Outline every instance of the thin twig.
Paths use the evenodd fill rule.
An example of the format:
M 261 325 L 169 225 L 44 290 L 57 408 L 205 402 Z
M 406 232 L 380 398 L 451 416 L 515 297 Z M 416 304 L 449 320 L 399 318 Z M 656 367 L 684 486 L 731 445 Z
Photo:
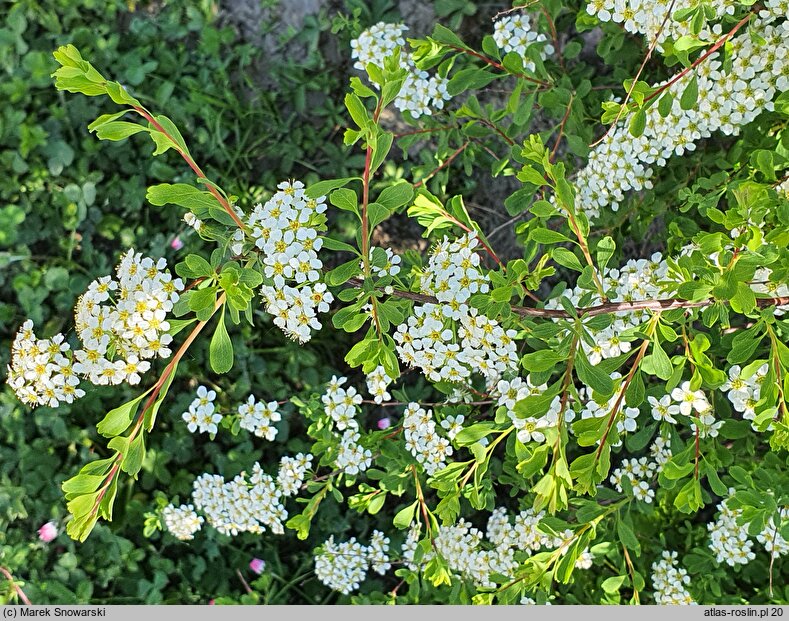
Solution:
M 696 301 L 691 301 L 672 298 L 673 299 L 657 299 L 626 302 L 613 302 L 574 309 L 579 317 L 591 317 L 620 312 L 632 312 L 645 310 L 664 311 L 679 309 L 702 308 L 713 305 L 720 300 L 711 299 Z M 521 316 L 558 319 L 569 319 L 573 318 L 569 313 L 562 309 L 552 309 L 512 306 L 511 311 Z M 414 292 L 395 289 L 390 295 L 422 303 L 439 304 L 437 297 Z M 789 304 L 789 296 L 782 297 L 760 298 L 756 300 L 758 306 L 762 308 L 774 305 L 781 306 Z M 356 278 L 352 278 L 345 283 L 351 287 L 358 288 L 363 285 L 363 280 Z
M 16 583 L 12 575 L 9 570 L 4 567 L 0 566 L 0 571 L 7 579 L 25 605 L 31 606 L 32 604 L 22 589 Z
M 451 164 L 453 160 L 465 150 L 470 145 L 470 140 L 468 140 L 454 152 L 440 165 L 419 181 L 413 184 L 414 189 L 421 187 L 423 185 L 436 174 Z

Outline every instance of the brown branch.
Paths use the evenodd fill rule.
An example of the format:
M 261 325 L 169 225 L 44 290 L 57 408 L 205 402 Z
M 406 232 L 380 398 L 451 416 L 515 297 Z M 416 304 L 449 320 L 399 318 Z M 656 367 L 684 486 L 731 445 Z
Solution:
M 199 178 L 209 181 L 206 176 L 188 152 L 181 149 L 176 140 L 164 129 L 146 109 L 140 106 L 133 106 L 135 110 L 153 126 L 158 131 L 167 137 L 173 144 L 175 149 L 182 157 Z M 209 192 L 213 195 L 242 231 L 246 229 L 246 227 L 232 208 L 229 203 L 216 189 L 211 183 L 206 183 Z
M 0 566 L 0 571 L 8 580 L 20 599 L 22 600 L 25 605 L 31 606 L 32 604 L 22 589 L 16 583 L 14 579 L 12 573 L 4 567 Z
M 440 165 L 421 180 L 413 184 L 414 189 L 421 187 L 423 185 L 436 174 L 451 164 L 453 160 L 465 150 L 470 145 L 470 140 L 467 140 L 464 144 L 455 151 Z
M 594 147 L 604 140 L 605 138 L 616 125 L 620 118 L 629 101 L 641 75 L 646 65 L 650 59 L 654 50 L 657 46 L 660 35 L 673 11 L 676 0 L 672 1 L 657 32 L 653 41 L 649 47 L 647 53 L 636 74 L 626 94 L 625 99 L 620 108 L 614 120 L 600 139 L 593 143 L 590 147 Z
M 555 143 L 550 155 L 549 161 L 553 161 L 557 152 L 560 143 L 563 136 L 566 123 L 570 114 L 574 98 L 572 93 L 571 93 L 567 108 L 565 113 L 560 123 L 559 130 Z
M 588 307 L 577 308 L 576 312 L 579 317 L 590 317 L 620 312 L 632 312 L 644 310 L 663 311 L 679 309 L 702 308 L 715 304 L 718 300 L 710 299 L 699 301 L 691 301 L 671 298 L 635 301 L 631 302 L 611 302 Z M 561 319 L 569 319 L 574 318 L 563 309 L 552 309 L 512 306 L 511 311 L 523 317 L 531 317 Z M 391 295 L 421 303 L 440 304 L 434 296 L 408 291 L 394 290 Z M 789 295 L 784 297 L 760 298 L 756 300 L 758 306 L 762 308 L 774 305 L 778 306 L 789 305 Z M 352 288 L 362 288 L 363 280 L 355 277 L 345 283 Z
M 395 139 L 413 135 L 433 133 L 443 131 L 448 131 L 457 128 L 454 126 L 441 126 L 443 127 L 421 129 L 404 132 L 395 134 L 394 137 Z
M 714 53 L 746 23 L 747 23 L 754 14 L 753 12 L 748 14 L 734 26 L 732 30 L 722 37 L 708 50 L 688 67 L 675 76 L 665 84 L 644 99 L 645 104 L 656 97 L 687 74 Z

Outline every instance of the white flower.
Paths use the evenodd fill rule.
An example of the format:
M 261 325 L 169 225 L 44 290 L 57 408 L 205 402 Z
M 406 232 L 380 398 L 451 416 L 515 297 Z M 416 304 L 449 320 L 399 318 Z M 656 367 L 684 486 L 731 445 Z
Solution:
M 678 403 L 679 407 L 680 413 L 686 416 L 690 416 L 693 410 L 699 413 L 703 413 L 709 409 L 709 403 L 703 391 L 699 390 L 691 390 L 689 381 L 684 381 L 681 386 L 673 389 L 671 395 L 672 399 Z
M 673 415 L 680 412 L 680 407 L 672 403 L 670 395 L 665 395 L 659 400 L 651 396 L 648 397 L 648 401 L 652 407 L 652 415 L 654 419 L 660 422 L 668 422 L 675 425 L 677 422 Z

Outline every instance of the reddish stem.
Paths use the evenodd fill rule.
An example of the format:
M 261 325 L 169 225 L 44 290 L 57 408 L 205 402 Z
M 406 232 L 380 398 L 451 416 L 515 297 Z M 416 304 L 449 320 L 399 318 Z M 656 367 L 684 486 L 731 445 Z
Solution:
M 735 27 L 720 39 L 691 65 L 675 76 L 665 84 L 644 99 L 644 104 L 656 97 L 687 74 L 714 53 L 745 24 L 746 24 L 755 13 L 749 13 L 734 26 Z
M 21 600 L 22 600 L 25 605 L 31 606 L 32 604 L 22 589 L 16 583 L 12 575 L 9 570 L 4 567 L 0 566 L 0 572 L 5 576 L 12 586 Z
M 511 72 L 500 63 L 488 57 L 473 50 L 453 45 L 445 44 L 446 46 L 459 52 L 467 54 L 479 59 L 491 66 L 506 73 L 509 73 L 525 80 L 539 85 L 545 87 L 551 86 L 549 83 L 526 75 L 522 73 L 515 72 Z
M 155 129 L 163 134 L 175 145 L 175 149 L 182 157 L 199 178 L 207 180 L 206 176 L 189 153 L 181 149 L 176 141 L 150 113 L 140 106 L 134 106 L 134 109 L 150 123 Z M 216 189 L 211 183 L 206 183 L 208 190 L 212 194 L 241 230 L 245 230 L 245 226 L 228 202 Z
M 565 126 L 570 114 L 573 102 L 573 94 L 571 93 L 567 108 L 565 113 L 561 121 L 559 128 L 559 132 L 552 150 L 550 156 L 549 161 L 553 162 L 558 149 L 559 145 L 564 134 Z
M 453 160 L 465 150 L 469 145 L 471 141 L 467 141 L 454 152 L 439 166 L 432 171 L 425 177 L 421 180 L 413 185 L 414 188 L 420 188 L 422 185 L 436 174 L 451 164 Z

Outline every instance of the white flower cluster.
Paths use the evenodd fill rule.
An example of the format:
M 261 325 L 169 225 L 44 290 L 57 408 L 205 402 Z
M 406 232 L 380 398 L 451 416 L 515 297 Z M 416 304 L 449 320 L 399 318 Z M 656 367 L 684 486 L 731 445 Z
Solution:
M 178 508 L 171 504 L 162 509 L 161 516 L 168 531 L 176 538 L 183 541 L 192 540 L 195 533 L 201 529 L 204 519 L 195 512 L 193 505 L 182 505 Z
M 728 379 L 720 388 L 727 396 L 736 411 L 742 413 L 743 419 L 753 421 L 756 415 L 755 408 L 760 399 L 761 387 L 768 372 L 768 364 L 764 363 L 749 377 L 743 377 L 741 365 L 733 365 L 728 372 Z
M 613 471 L 610 478 L 611 483 L 619 493 L 623 492 L 622 482 L 626 477 L 631 485 L 633 497 L 637 500 L 650 504 L 655 499 L 655 490 L 651 488 L 651 483 L 672 455 L 670 447 L 670 439 L 658 436 L 650 448 L 651 460 L 646 457 L 625 459 L 618 468 Z
M 422 293 L 435 296 L 442 305 L 442 310 L 447 317 L 458 320 L 469 314 L 468 301 L 473 294 L 489 292 L 488 278 L 480 268 L 480 258 L 478 251 L 479 241 L 475 233 L 468 233 L 452 242 L 446 237 L 432 249 L 427 268 L 422 275 L 420 285 Z
M 252 433 L 258 437 L 264 438 L 269 441 L 273 441 L 278 433 L 277 428 L 272 424 L 281 421 L 281 415 L 278 411 L 278 402 L 272 401 L 267 403 L 256 401 L 255 395 L 249 395 L 247 401 L 240 404 L 237 409 L 239 423 L 240 427 Z
M 302 486 L 307 472 L 311 468 L 313 456 L 309 454 L 298 453 L 295 457 L 283 456 L 280 461 L 280 465 L 277 476 L 277 484 L 283 495 L 287 497 L 296 495 Z
M 327 385 L 327 389 L 321 398 L 326 413 L 339 431 L 343 432 L 338 449 L 335 465 L 349 475 L 355 475 L 366 470 L 372 464 L 372 452 L 364 447 L 359 443 L 360 437 L 358 422 L 355 418 L 358 407 L 363 401 L 362 395 L 358 393 L 354 387 L 342 388 L 348 378 L 333 376 Z
M 397 351 L 401 360 L 409 366 L 420 368 L 428 379 L 435 382 L 443 381 L 457 383 L 468 378 L 474 373 L 482 374 L 490 385 L 494 385 L 504 373 L 517 371 L 518 358 L 515 340 L 516 331 L 503 329 L 497 322 L 477 313 L 476 309 L 471 309 L 469 313 L 461 318 L 456 338 L 452 329 L 453 325 L 447 317 L 449 306 L 429 304 L 414 307 L 414 311 L 405 323 L 399 325 L 394 336 Z
M 441 427 L 446 430 L 448 438 L 452 440 L 464 429 L 463 424 L 465 420 L 465 416 L 461 414 L 457 415 L 448 415 L 445 419 L 441 421 Z
M 772 270 L 765 267 L 757 268 L 750 286 L 755 293 L 765 294 L 771 297 L 789 297 L 789 284 L 771 281 Z M 776 306 L 775 315 L 780 316 L 789 311 L 789 304 Z
M 106 276 L 93 281 L 84 295 L 78 300 L 75 310 L 75 326 L 84 349 L 74 351 L 74 371 L 95 384 L 118 384 L 125 381 L 131 384 L 139 383 L 141 374 L 151 367 L 147 360 L 157 357 L 166 358 L 172 354 L 169 348 L 172 338 L 167 332 L 170 326 L 165 317 L 177 301 L 183 286 L 181 279 L 173 279 L 166 267 L 166 260 L 162 258 L 157 261 L 137 253 L 132 249 L 123 256 L 116 270 L 117 280 Z M 110 351 L 114 360 L 109 359 Z
M 453 572 L 470 580 L 480 587 L 494 587 L 493 574 L 512 577 L 519 564 L 515 557 L 517 552 L 534 552 L 541 549 L 558 550 L 564 555 L 575 537 L 571 529 L 553 536 L 540 531 L 539 522 L 546 516 L 544 512 L 535 513 L 532 509 L 522 511 L 514 518 L 514 524 L 510 524 L 510 517 L 505 508 L 499 507 L 490 514 L 485 535 L 462 518 L 454 525 L 440 527 L 433 541 L 435 552 L 439 554 Z M 408 567 L 413 567 L 413 553 L 419 536 L 413 527 L 402 550 Z M 594 558 L 588 550 L 584 550 L 576 560 L 576 568 L 586 569 L 592 566 Z M 423 565 L 431 560 L 433 553 L 429 551 L 422 560 Z M 490 550 L 482 544 L 490 544 Z
M 446 464 L 446 458 L 452 455 L 453 451 L 450 441 L 439 435 L 433 415 L 432 410 L 426 410 L 417 403 L 409 403 L 406 407 L 404 412 L 403 427 L 406 447 L 422 466 L 428 475 L 432 475 L 443 468 Z
M 216 434 L 218 429 L 217 424 L 221 421 L 223 417 L 220 413 L 216 412 L 214 401 L 216 397 L 216 392 L 201 385 L 197 390 L 197 395 L 190 405 L 187 411 L 182 414 L 182 419 L 187 423 L 187 427 L 190 433 L 197 431 L 200 433 Z
M 506 373 L 517 371 L 518 359 L 514 330 L 504 330 L 496 321 L 487 318 L 468 306 L 468 302 L 472 294 L 489 292 L 488 279 L 480 267 L 477 249 L 479 243 L 476 234 L 469 233 L 452 242 L 445 238 L 432 252 L 426 269 L 421 278 L 421 292 L 438 298 L 439 303 L 416 306 L 412 315 L 398 327 L 394 337 L 399 358 L 409 366 L 420 368 L 428 379 L 435 382 L 442 381 L 458 383 L 476 373 L 483 375 L 491 387 Z M 452 320 L 460 322 L 456 337 Z
M 532 417 L 520 418 L 514 411 L 516 403 L 528 397 L 542 394 L 547 388 L 547 384 L 533 385 L 530 374 L 525 381 L 519 377 L 509 380 L 500 380 L 495 387 L 498 393 L 497 404 L 507 408 L 507 414 L 517 431 L 517 438 L 522 443 L 534 442 L 541 443 L 545 441 L 544 429 L 557 425 L 562 407 L 560 396 L 556 396 L 551 403 L 547 412 L 539 418 Z M 565 409 L 564 420 L 569 423 L 575 418 L 575 412 L 569 407 Z
M 578 202 L 590 218 L 599 218 L 601 208 L 609 205 L 616 212 L 627 191 L 652 188 L 653 165 L 663 166 L 670 157 L 695 149 L 696 142 L 719 130 L 728 135 L 735 135 L 765 109 L 771 109 L 774 94 L 789 89 L 789 23 L 769 24 L 760 19 L 752 19 L 749 31 L 732 38 L 726 46 L 731 46 L 731 70 L 723 72 L 720 52 L 714 53 L 694 70 L 672 84 L 667 90 L 674 98 L 671 110 L 664 118 L 656 105 L 646 109 L 646 128 L 638 139 L 630 135 L 627 120 L 610 132 L 590 156 L 588 164 L 577 176 L 575 182 L 579 190 Z M 683 110 L 680 104 L 681 96 L 694 74 L 698 81 L 698 102 L 688 110 Z M 762 44 L 755 35 L 764 39 Z
M 393 380 L 387 374 L 383 366 L 379 365 L 371 372 L 367 375 L 366 380 L 368 391 L 373 397 L 375 403 L 380 404 L 391 399 L 391 395 L 386 391 Z
M 190 227 L 199 233 L 203 226 L 203 222 L 199 219 L 191 212 L 187 211 L 183 217 L 184 222 Z
M 619 268 L 606 269 L 602 276 L 602 285 L 610 302 L 629 302 L 659 298 L 663 290 L 664 283 L 671 280 L 668 266 L 661 253 L 655 253 L 648 259 L 631 259 Z M 631 350 L 632 344 L 624 338 L 624 333 L 645 321 L 649 317 L 646 312 L 622 312 L 611 315 L 612 321 L 610 325 L 602 328 L 587 327 L 591 340 L 581 340 L 581 345 L 590 363 L 596 366 L 602 360 L 618 356 Z M 577 307 L 581 298 L 588 292 L 577 286 L 562 293 L 572 305 Z M 562 308 L 559 298 L 553 298 L 546 303 L 546 308 L 558 309 Z M 590 304 L 598 304 L 602 302 L 596 294 Z
M 333 376 L 331 380 L 327 385 L 327 390 L 321 397 L 325 411 L 330 417 L 339 431 L 350 430 L 355 431 L 359 429 L 358 423 L 355 419 L 358 407 L 363 401 L 362 395 L 358 393 L 354 387 L 342 388 L 348 378 Z
M 8 376 L 7 383 L 22 402 L 32 406 L 43 405 L 56 408 L 61 402 L 71 403 L 85 395 L 84 391 L 78 387 L 80 382 L 73 370 L 71 361 L 65 354 L 69 351 L 70 347 L 62 334 L 57 334 L 51 339 L 38 339 L 35 334 L 32 320 L 25 320 L 12 344 L 11 364 L 7 369 Z
M 365 546 L 361 544 L 354 538 L 342 543 L 335 543 L 333 535 L 323 544 L 314 556 L 316 576 L 321 582 L 331 589 L 347 595 L 356 590 L 365 579 L 370 568 L 382 576 L 391 566 L 388 555 L 389 545 L 389 539 L 382 533 L 377 530 L 373 532 L 370 546 Z
M 527 49 L 535 44 L 542 44 L 540 50 L 540 56 L 543 60 L 548 56 L 554 53 L 554 48 L 548 41 L 548 37 L 533 30 L 528 14 L 510 14 L 496 21 L 494 28 L 493 38 L 497 46 L 506 53 L 514 53 L 524 58 L 524 67 L 531 72 L 535 70 L 534 62 L 526 59 Z
M 677 552 L 663 551 L 661 559 L 652 564 L 652 580 L 655 603 L 659 605 L 691 605 L 696 604 L 687 589 L 691 579 L 684 568 L 678 567 Z
M 610 374 L 616 388 L 611 396 L 601 402 L 594 398 L 595 392 L 584 387 L 580 392 L 581 398 L 585 398 L 582 404 L 581 419 L 596 418 L 604 418 L 614 414 L 616 421 L 616 429 L 619 434 L 631 433 L 636 431 L 638 427 L 638 418 L 640 410 L 634 407 L 625 406 L 619 394 L 623 388 L 622 384 L 624 380 L 619 372 L 614 372 Z M 621 440 L 613 446 L 620 446 Z
M 402 24 L 389 24 L 380 22 L 361 33 L 359 37 L 351 41 L 352 58 L 356 60 L 353 67 L 364 72 L 369 62 L 382 70 L 384 60 L 393 54 L 396 48 L 401 48 L 400 57 L 400 67 L 407 70 L 407 74 L 398 96 L 393 103 L 401 112 L 408 112 L 416 118 L 432 114 L 433 109 L 442 109 L 445 101 L 450 99 L 447 89 L 448 80 L 438 75 L 430 76 L 426 71 L 422 71 L 417 68 L 411 56 L 403 49 L 406 43 L 403 34 L 407 27 Z
M 737 519 L 743 512 L 738 509 L 731 509 L 727 506 L 728 498 L 716 506 L 720 513 L 717 520 L 707 525 L 711 537 L 709 547 L 715 553 L 717 562 L 723 562 L 732 567 L 738 564 L 745 565 L 755 558 L 755 554 L 752 550 L 753 542 L 749 539 L 746 528 L 737 524 Z M 735 490 L 730 489 L 730 495 Z
M 355 475 L 368 469 L 372 462 L 372 453 L 369 449 L 365 449 L 360 443 L 360 435 L 358 431 L 348 429 L 343 434 L 338 449 L 338 453 L 335 463 L 336 467 L 343 470 L 343 472 L 349 475 Z
M 647 397 L 651 407 L 651 412 L 654 419 L 660 422 L 667 422 L 673 424 L 677 424 L 676 416 L 680 415 L 689 416 L 698 416 L 702 422 L 709 425 L 713 423 L 712 406 L 703 391 L 691 389 L 689 381 L 684 381 L 681 385 L 673 389 L 670 395 L 665 395 L 658 399 L 652 396 Z
M 247 221 L 254 243 L 261 252 L 265 276 L 273 282 L 273 286 L 264 285 L 261 290 L 268 311 L 274 318 L 274 323 L 290 337 L 303 343 L 311 339 L 311 329 L 319 330 L 322 326 L 317 317 L 317 312 L 327 312 L 333 297 L 324 284 L 319 282 L 323 265 L 317 254 L 322 246 L 322 239 L 318 236 L 316 227 L 320 215 L 327 209 L 324 196 L 314 199 L 306 197 L 303 183 L 299 181 L 279 183 L 277 192 L 264 204 L 255 206 Z
M 657 49 L 662 51 L 662 43 L 669 39 L 675 41 L 685 35 L 691 35 L 690 20 L 679 22 L 671 17 L 678 11 L 694 7 L 696 3 L 692 0 L 591 0 L 587 6 L 587 12 L 604 22 L 610 21 L 623 25 L 626 31 L 635 34 L 644 34 L 651 44 L 657 38 Z M 715 12 L 715 18 L 724 14 L 732 15 L 738 2 L 730 0 L 711 0 L 704 5 Z M 698 36 L 704 40 L 709 40 L 711 33 L 704 28 Z M 671 16 L 666 19 L 670 10 Z
M 75 305 L 75 328 L 83 347 L 70 355 L 70 347 L 61 333 L 50 339 L 37 339 L 30 321 L 24 323 L 13 343 L 7 382 L 25 404 L 56 407 L 62 402 L 71 403 L 85 394 L 79 387 L 78 375 L 97 385 L 137 384 L 150 366 L 148 360 L 157 357 L 168 358 L 171 352 L 168 346 L 172 340 L 166 315 L 177 301 L 184 284 L 180 279 L 173 279 L 166 267 L 165 259 L 154 260 L 137 253 L 132 249 L 124 255 L 116 269 L 117 280 L 108 275 L 94 280 Z
M 746 565 L 757 556 L 753 551 L 753 541 L 748 537 L 749 524 L 740 525 L 737 520 L 742 514 L 741 510 L 728 508 L 728 497 L 716 506 L 720 513 L 717 520 L 707 525 L 711 537 L 709 546 L 716 556 L 716 560 L 720 563 L 724 562 L 732 567 L 739 564 Z M 780 533 L 781 526 L 785 524 L 784 510 L 780 510 L 780 522 L 777 528 L 772 515 L 756 538 L 769 554 L 777 557 L 789 554 L 789 542 Z M 734 493 L 734 489 L 730 487 L 729 492 L 730 496 Z
M 768 554 L 779 556 L 789 554 L 789 542 L 781 534 L 776 526 L 774 519 L 771 516 L 762 531 L 757 535 L 757 539 L 764 547 Z M 781 515 L 784 515 L 782 510 Z
M 420 566 L 416 564 L 415 559 L 416 554 L 420 537 L 420 526 L 414 522 L 409 529 L 407 536 L 401 547 L 401 554 L 405 567 L 412 571 L 418 571 Z
M 258 463 L 254 463 L 252 475 L 248 479 L 244 471 L 229 482 L 219 475 L 203 474 L 194 481 L 192 497 L 195 507 L 206 515 L 208 522 L 222 534 L 235 536 L 240 532 L 263 533 L 266 526 L 275 534 L 284 534 L 283 521 L 287 519 L 288 514 L 282 501 L 283 497 L 294 494 L 301 486 L 303 474 L 311 467 L 312 455 L 299 454 L 296 458 L 296 464 L 283 461 L 276 481 L 269 475 L 264 472 Z M 284 487 L 280 487 L 279 481 L 286 483 Z
M 395 253 L 391 248 L 379 248 L 377 247 L 370 250 L 370 267 L 372 275 L 381 278 L 389 276 L 396 276 L 401 271 L 401 257 Z M 360 259 L 360 268 L 364 270 L 364 261 Z

